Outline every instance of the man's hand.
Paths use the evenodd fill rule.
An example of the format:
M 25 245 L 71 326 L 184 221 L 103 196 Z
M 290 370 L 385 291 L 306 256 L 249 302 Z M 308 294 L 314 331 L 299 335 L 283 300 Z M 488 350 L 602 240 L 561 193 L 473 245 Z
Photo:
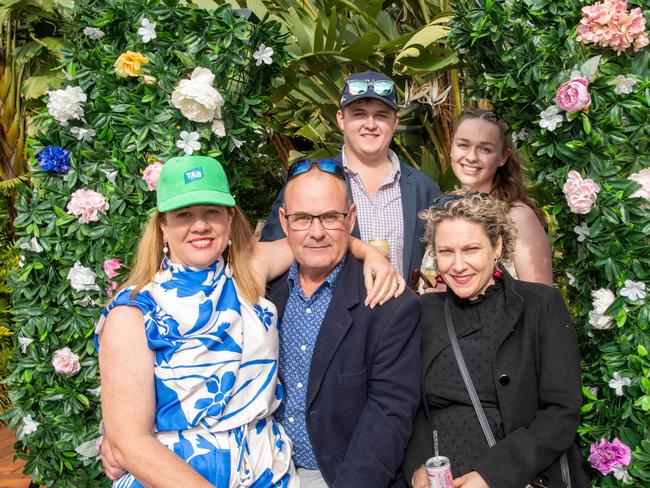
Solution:
M 110 443 L 105 435 L 97 447 L 101 456 L 101 460 L 107 477 L 114 481 L 118 479 L 126 473 L 123 467 L 118 462 L 113 455 Z
M 367 293 L 365 305 L 373 308 L 378 304 L 380 305 L 391 299 L 400 295 L 404 292 L 407 283 L 391 265 L 384 255 L 375 249 L 369 249 L 364 260 L 364 280 Z
M 413 488 L 429 488 L 429 483 L 426 468 L 422 467 L 415 471 L 412 480 L 412 484 Z
M 477 471 L 473 471 L 458 478 L 454 479 L 453 484 L 454 488 L 489 488 L 489 486 Z

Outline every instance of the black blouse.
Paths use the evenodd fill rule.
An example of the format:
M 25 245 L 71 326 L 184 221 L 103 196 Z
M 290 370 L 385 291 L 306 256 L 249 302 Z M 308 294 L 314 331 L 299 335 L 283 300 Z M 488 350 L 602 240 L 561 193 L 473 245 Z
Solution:
M 450 459 L 454 478 L 474 470 L 474 464 L 488 447 L 455 359 L 451 344 L 436 357 L 424 379 L 425 398 L 435 427 L 438 431 L 440 454 Z M 466 330 L 459 338 L 460 347 L 476 390 L 496 439 L 501 439 L 504 435 L 492 368 L 499 336 L 502 330 L 500 319 L 505 316 L 505 295 L 502 281 L 498 280 L 484 294 L 474 300 L 461 299 L 449 291 L 448 296 L 451 300 L 453 321 L 457 330 Z

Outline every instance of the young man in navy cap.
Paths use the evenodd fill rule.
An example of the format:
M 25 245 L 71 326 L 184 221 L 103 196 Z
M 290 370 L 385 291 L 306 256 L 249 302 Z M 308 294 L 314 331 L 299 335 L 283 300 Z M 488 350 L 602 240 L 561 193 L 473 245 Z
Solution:
M 421 240 L 424 230 L 424 222 L 417 217 L 420 210 L 428 208 L 433 199 L 441 193 L 438 185 L 422 172 L 399 161 L 397 156 L 389 147 L 399 120 L 397 113 L 398 106 L 394 82 L 382 73 L 369 71 L 350 75 L 347 79 L 341 97 L 337 120 L 344 137 L 344 146 L 336 158 L 344 165 L 347 181 L 354 201 L 357 207 L 357 224 L 352 234 L 367 242 L 380 240 L 388 245 L 388 256 L 392 264 L 408 280 L 411 270 L 420 267 L 424 250 Z M 268 221 L 262 232 L 262 240 L 270 241 L 285 237 L 278 219 L 278 211 L 282 203 L 283 191 L 273 204 Z

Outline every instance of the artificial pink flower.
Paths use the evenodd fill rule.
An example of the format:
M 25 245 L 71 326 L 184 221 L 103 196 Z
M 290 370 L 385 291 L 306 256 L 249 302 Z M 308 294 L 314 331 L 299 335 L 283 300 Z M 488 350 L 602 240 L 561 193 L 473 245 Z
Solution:
M 110 208 L 103 195 L 92 190 L 80 189 L 71 194 L 71 199 L 67 206 L 68 213 L 76 216 L 81 224 L 99 220 L 98 213 L 100 211 L 106 211 Z
M 602 437 L 598 444 L 595 443 L 590 446 L 590 452 L 589 461 L 592 467 L 596 469 L 603 475 L 607 475 L 616 469 L 630 464 L 631 460 L 631 449 L 616 437 L 611 443 Z
M 81 368 L 79 361 L 79 356 L 74 353 L 67 347 L 65 347 L 56 351 L 52 363 L 54 370 L 58 373 L 73 376 L 79 372 Z
M 635 8 L 627 13 L 627 0 L 606 0 L 582 8 L 582 18 L 577 29 L 578 33 L 576 40 L 584 42 L 598 44 L 605 47 L 612 47 L 619 55 L 631 46 L 636 52 L 648 45 L 648 37 L 645 31 L 645 20 L 641 8 Z
M 643 186 L 631 195 L 633 197 L 641 197 L 646 199 L 650 201 L 650 167 L 642 170 L 629 176 L 629 179 L 638 183 Z
M 108 278 L 113 278 L 119 275 L 116 270 L 121 267 L 122 264 L 120 260 L 116 258 L 112 258 L 104 262 L 103 267 L 105 273 Z M 113 280 L 109 280 L 105 290 L 106 293 L 109 297 L 113 295 L 113 293 L 118 287 L 118 283 Z
M 116 258 L 112 258 L 104 261 L 103 265 L 103 269 L 108 278 L 112 278 L 117 277 L 118 273 L 116 269 L 120 268 L 122 264 L 120 260 Z
M 588 79 L 581 77 L 572 79 L 558 88 L 555 99 L 557 105 L 568 113 L 572 113 L 586 109 L 591 103 L 591 98 L 588 89 Z
M 149 191 L 155 191 L 157 188 L 158 181 L 162 167 L 162 163 L 156 162 L 148 165 L 145 169 L 143 173 L 142 179 L 146 182 Z
M 590 212 L 597 198 L 597 194 L 601 188 L 590 178 L 583 179 L 578 172 L 572 170 L 569 173 L 563 189 L 567 202 L 572 212 L 580 214 L 586 214 Z

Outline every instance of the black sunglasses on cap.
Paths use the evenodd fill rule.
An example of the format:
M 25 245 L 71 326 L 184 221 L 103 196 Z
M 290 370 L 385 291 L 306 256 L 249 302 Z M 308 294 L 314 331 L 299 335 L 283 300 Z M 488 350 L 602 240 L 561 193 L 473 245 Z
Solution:
M 288 180 L 312 170 L 310 169 L 315 165 L 323 172 L 331 174 L 343 179 L 345 178 L 344 173 L 344 169 L 340 162 L 334 159 L 304 159 L 295 162 L 289 167 L 287 175 Z

